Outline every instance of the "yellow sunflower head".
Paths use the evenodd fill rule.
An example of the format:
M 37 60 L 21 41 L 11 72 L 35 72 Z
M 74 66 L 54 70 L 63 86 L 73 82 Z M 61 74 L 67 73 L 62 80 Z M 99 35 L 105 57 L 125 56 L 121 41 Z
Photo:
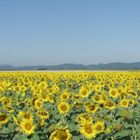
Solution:
M 101 103 L 102 102 L 102 98 L 101 95 L 95 94 L 96 95 L 92 96 L 92 100 L 97 103 Z
M 118 97 L 118 93 L 116 89 L 112 88 L 109 90 L 109 95 L 113 98 L 117 98 Z
M 98 109 L 99 108 L 97 104 L 93 104 L 89 103 L 91 104 L 85 106 L 87 112 L 90 113 L 96 113 Z
M 95 90 L 96 92 L 100 92 L 102 87 L 102 86 L 98 84 L 98 85 L 95 86 Z
M 130 99 L 129 102 L 130 105 L 132 106 L 136 105 L 138 101 L 133 99 Z
M 48 94 L 47 97 L 47 101 L 51 103 L 55 103 L 55 101 L 53 95 L 54 94 Z
M 122 107 L 126 107 L 124 108 L 128 107 L 129 103 L 129 100 L 127 99 L 122 99 L 120 102 L 120 106 Z
M 116 109 L 114 108 L 116 107 L 114 102 L 109 100 L 107 102 L 106 100 L 105 107 L 110 110 Z
M 26 120 L 28 119 L 23 119 L 21 123 L 20 122 L 20 127 L 21 129 L 20 130 L 24 133 L 28 135 L 30 135 L 34 133 L 35 127 L 35 126 L 32 121 Z
M 47 111 L 43 109 L 41 111 L 40 109 L 37 113 L 40 118 L 44 119 L 48 119 L 49 118 L 49 114 L 48 111 Z
M 0 125 L 6 124 L 8 122 L 9 118 L 9 116 L 5 114 L 2 114 L 1 112 L 0 117 Z
M 66 102 L 60 102 L 57 106 L 58 110 L 61 114 L 65 114 L 68 113 L 69 109 L 70 109 L 70 105 Z
M 71 140 L 72 138 L 72 136 L 69 130 L 67 129 L 58 129 L 54 131 L 51 133 L 51 134 L 49 139 L 52 140 Z
M 6 97 L 2 100 L 2 104 L 5 106 L 10 106 L 12 101 L 10 98 Z
M 82 126 L 83 126 L 88 123 L 88 124 L 92 124 L 93 122 L 92 118 L 89 114 L 83 113 L 81 114 L 79 114 L 76 118 L 77 123 L 78 123 Z
M 96 130 L 97 134 L 104 132 L 105 127 L 104 126 L 104 122 L 103 121 L 99 121 L 95 123 L 94 126 Z
M 89 93 L 87 88 L 83 86 L 83 88 L 82 86 L 79 92 L 79 96 L 82 98 L 85 98 L 89 96 Z
M 88 139 L 92 139 L 95 138 L 95 137 L 97 133 L 95 128 L 93 124 L 87 123 L 85 125 L 79 128 L 80 133 L 86 138 Z
M 34 103 L 34 107 L 37 109 L 38 109 L 42 108 L 43 104 L 43 100 L 41 99 L 36 99 Z
M 33 120 L 33 116 L 30 112 L 26 112 L 20 111 L 18 114 L 18 118 L 21 119 L 25 119 L 31 121 Z
M 39 121 L 39 125 L 42 126 L 46 125 L 45 124 L 45 120 L 44 119 L 40 119 Z
M 77 100 L 75 101 L 73 101 L 72 107 L 75 109 L 77 109 L 81 107 L 83 103 L 81 102 L 83 101 L 78 100 L 80 101 Z
M 124 91 L 123 87 L 119 86 L 117 89 L 117 92 L 121 95 Z
M 71 94 L 65 91 L 60 95 L 60 99 L 63 101 L 67 101 L 69 99 L 70 95 Z

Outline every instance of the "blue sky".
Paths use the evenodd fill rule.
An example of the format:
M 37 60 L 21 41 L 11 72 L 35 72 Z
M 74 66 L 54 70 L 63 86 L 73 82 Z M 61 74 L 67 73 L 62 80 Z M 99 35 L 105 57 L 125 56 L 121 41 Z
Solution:
M 17 66 L 30 65 L 49 65 L 67 63 L 96 64 L 98 63 L 119 62 L 127 62 L 140 61 L 140 0 L 39 0 L 1 0 L 0 3 L 0 64 L 9 64 Z

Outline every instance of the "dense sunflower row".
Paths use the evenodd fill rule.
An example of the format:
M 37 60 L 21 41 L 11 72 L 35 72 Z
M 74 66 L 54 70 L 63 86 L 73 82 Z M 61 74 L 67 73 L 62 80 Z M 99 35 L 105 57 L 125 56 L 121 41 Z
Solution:
M 0 139 L 7 140 L 29 140 L 27 139 L 36 140 L 84 140 L 89 139 L 94 140 L 113 140 L 122 139 L 133 140 L 140 139 L 140 103 L 139 105 L 140 97 L 140 72 L 0 72 Z

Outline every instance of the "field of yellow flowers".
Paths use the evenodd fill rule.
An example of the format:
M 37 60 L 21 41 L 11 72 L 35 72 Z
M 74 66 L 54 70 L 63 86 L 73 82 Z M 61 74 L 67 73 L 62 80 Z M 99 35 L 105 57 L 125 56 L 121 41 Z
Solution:
M 0 140 L 89 140 L 139 140 L 140 138 L 140 72 L 0 72 Z

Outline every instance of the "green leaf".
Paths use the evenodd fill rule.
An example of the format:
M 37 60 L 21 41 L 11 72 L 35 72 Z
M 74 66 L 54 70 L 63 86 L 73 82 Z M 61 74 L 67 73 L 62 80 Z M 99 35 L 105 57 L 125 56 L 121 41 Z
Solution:
M 35 134 L 36 135 L 32 135 L 34 136 L 29 140 L 40 140 L 39 136 Z
M 138 132 L 137 135 L 138 139 L 140 139 L 140 132 Z
M 122 138 L 128 136 L 132 133 L 132 130 L 123 130 L 119 132 L 114 135 L 115 138 Z
M 13 123 L 9 123 L 8 126 L 8 127 L 12 133 L 13 132 L 15 131 L 15 124 Z
M 19 134 L 15 135 L 15 137 L 11 140 L 29 140 L 26 136 Z
M 78 129 L 76 124 L 72 123 L 69 124 L 69 129 L 72 131 L 77 131 L 77 129 Z
M 78 136 L 74 136 L 73 135 L 72 140 L 83 140 L 83 138 L 81 138 Z
M 5 126 L 2 130 L 1 132 L 0 130 L 0 133 L 4 134 L 8 134 L 11 133 L 10 129 L 6 127 Z
M 48 129 L 46 128 L 44 128 L 43 131 L 43 133 L 48 133 Z
M 123 122 L 122 124 L 124 125 L 125 129 L 132 128 L 133 126 L 134 125 L 127 123 L 129 122 Z

